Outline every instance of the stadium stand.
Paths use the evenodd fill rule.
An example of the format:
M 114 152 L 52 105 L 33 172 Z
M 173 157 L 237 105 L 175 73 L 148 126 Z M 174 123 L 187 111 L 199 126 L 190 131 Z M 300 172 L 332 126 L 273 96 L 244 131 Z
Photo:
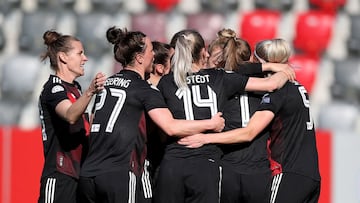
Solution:
M 181 0 L 178 5 L 178 9 L 181 13 L 185 15 L 190 14 L 194 14 L 202 11 L 201 8 L 201 3 L 200 1 L 188 0 Z
M 95 10 L 95 11 L 87 13 L 81 13 L 76 16 L 76 32 L 75 36 L 77 36 L 82 42 L 87 55 L 90 57 L 101 57 L 110 51 L 110 47 L 106 39 L 106 30 L 110 27 L 114 25 L 113 22 L 112 15 L 104 12 Z
M 21 32 L 19 36 L 19 42 L 18 40 L 19 48 L 20 52 L 26 52 L 31 53 L 35 55 L 39 55 L 43 51 L 44 47 L 43 42 L 42 35 L 46 30 L 53 29 L 57 29 L 58 17 L 58 13 L 50 10 L 44 9 L 37 9 L 36 11 L 28 12 L 24 12 L 23 14 L 21 26 Z
M 324 129 L 328 129 L 334 131 L 355 131 L 356 126 L 356 122 L 359 112 L 359 108 L 355 105 L 339 100 L 335 100 L 332 102 L 324 105 L 324 106 L 320 111 L 319 116 L 319 120 L 317 126 L 319 128 Z
M 204 38 L 206 44 L 209 44 L 211 40 L 212 40 L 216 37 L 216 33 L 221 29 L 222 29 L 225 22 L 225 16 L 221 13 L 204 11 L 206 12 L 195 13 L 197 14 L 191 14 L 187 16 L 187 27 L 189 28 L 198 30 L 199 32 Z
M 174 33 L 181 29 L 192 28 L 199 30 L 208 43 L 214 38 L 218 30 L 227 27 L 238 30 L 239 36 L 249 41 L 252 46 L 259 40 L 277 37 L 283 37 L 292 42 L 295 54 L 291 60 L 304 68 L 297 70 L 298 80 L 303 82 L 310 93 L 318 81 L 317 72 L 315 66 L 319 66 L 331 38 L 337 38 L 338 32 L 334 32 L 334 19 L 338 19 L 338 15 L 325 13 L 328 8 L 335 8 L 344 16 L 349 16 L 349 35 L 346 39 L 346 32 L 341 33 L 344 43 L 337 42 L 348 49 L 348 53 L 333 51 L 330 61 L 337 59 L 333 64 L 345 63 L 350 56 L 359 54 L 359 14 L 349 13 L 347 7 L 355 5 L 354 0 L 338 0 L 334 1 L 316 0 L 277 0 L 273 1 L 255 0 L 251 1 L 241 0 L 226 0 L 221 2 L 213 0 L 173 0 L 169 1 L 157 0 L 134 0 L 130 1 L 118 0 L 31 0 L 37 4 L 35 10 L 28 9 L 21 0 L 0 0 L 2 14 L 7 20 L 7 14 L 15 10 L 20 11 L 22 20 L 19 26 L 19 38 L 16 42 L 17 49 L 7 48 L 6 53 L 0 52 L 3 65 L 8 54 L 14 58 L 17 54 L 30 53 L 34 56 L 38 56 L 43 47 L 41 37 L 44 30 L 50 28 L 59 29 L 63 32 L 76 35 L 82 40 L 89 60 L 85 77 L 79 79 L 85 88 L 87 80 L 97 70 L 104 69 L 108 75 L 120 69 L 111 57 L 111 51 L 104 37 L 106 29 L 112 25 L 134 29 L 139 29 L 148 35 L 154 40 L 169 41 Z M 334 83 L 331 88 L 332 96 L 337 98 L 337 89 L 342 89 L 338 77 L 334 75 Z M 2 26 L 0 30 L 0 36 L 3 29 L 3 43 L 6 39 L 15 37 L 7 35 L 14 33 L 8 30 L 11 26 Z M 334 44 L 331 50 L 341 50 Z M 335 28 L 347 29 L 346 25 Z M 335 57 L 342 55 L 342 60 Z M 87 9 L 76 9 L 80 6 Z M 345 92 L 350 92 L 350 88 Z
M 134 0 L 130 1 L 118 0 L 31 0 L 37 4 L 35 10 L 29 9 L 21 0 L 0 0 L 2 14 L 7 21 L 7 14 L 13 14 L 15 9 L 20 12 L 22 17 L 19 26 L 19 32 L 15 50 L 10 45 L 6 51 L 0 52 L 2 61 L 0 65 L 20 54 L 28 53 L 37 58 L 43 47 L 41 39 L 42 33 L 48 28 L 60 29 L 64 33 L 74 34 L 82 40 L 89 60 L 85 77 L 79 78 L 84 87 L 88 84 L 88 79 L 95 71 L 103 69 L 108 75 L 121 68 L 114 63 L 109 46 L 104 37 L 106 29 L 112 25 L 141 30 L 154 40 L 169 41 L 174 33 L 181 29 L 192 28 L 199 30 L 208 43 L 214 38 L 218 30 L 227 27 L 238 30 L 239 36 L 249 41 L 251 45 L 262 39 L 278 37 L 283 37 L 292 42 L 295 54 L 291 60 L 303 68 L 297 71 L 298 78 L 306 87 L 310 93 L 315 85 L 320 84 L 315 66 L 321 66 L 320 62 L 323 58 L 331 38 L 339 38 L 339 32 L 334 32 L 334 20 L 338 19 L 338 15 L 326 13 L 327 9 L 336 7 L 341 16 L 349 16 L 349 37 L 345 31 L 340 33 L 343 40 L 337 42 L 348 49 L 348 53 L 333 51 L 330 62 L 334 61 L 335 66 L 347 66 L 346 63 L 355 63 L 353 59 L 347 60 L 351 56 L 356 56 L 359 52 L 359 14 L 349 13 L 349 6 L 354 7 L 356 0 L 338 0 L 334 1 L 314 0 L 277 0 L 273 1 L 255 0 L 251 1 L 241 0 L 210 1 L 200 0 L 174 0 L 170 1 L 156 0 Z M 339 77 L 334 75 L 334 81 L 331 87 L 331 96 L 338 98 L 339 93 L 344 88 Z M 4 30 L 12 28 L 12 26 L 2 26 L 0 30 L 0 36 L 3 29 L 3 41 L 14 38 L 14 31 Z M 358 100 L 356 93 L 349 93 L 355 88 L 347 88 L 343 95 L 353 95 L 351 100 Z M 334 44 L 331 50 L 341 50 Z M 344 72 L 338 73 L 337 67 L 334 71 L 338 75 L 345 74 Z M 346 25 L 335 28 L 347 29 Z M 76 9 L 80 6 L 87 9 Z M 10 20 L 15 22 L 12 15 Z M 340 43 L 345 40 L 348 43 Z M 326 101 L 331 102 L 331 98 Z
M 146 0 L 130 0 L 132 1 L 127 0 L 125 1 L 124 2 L 124 6 L 123 6 L 126 13 L 130 14 L 146 12 L 148 8 L 148 5 L 146 4 Z
M 270 39 L 275 38 L 278 34 L 278 30 L 281 17 L 281 12 L 275 10 L 263 9 L 255 9 L 255 10 L 243 13 L 242 15 L 242 19 L 240 23 L 240 29 L 239 36 L 242 38 L 247 40 L 253 50 L 253 48 L 257 42 L 266 39 Z
M 296 20 L 296 29 L 293 44 L 296 51 L 306 53 L 313 56 L 321 56 L 326 50 L 329 44 L 329 42 L 332 36 L 335 17 L 335 15 L 319 10 L 307 10 L 307 11 L 299 13 Z
M 236 0 L 225 0 L 221 1 L 215 0 L 200 0 L 200 3 L 202 10 L 207 10 L 207 11 L 224 13 L 228 12 L 235 11 L 239 8 L 239 2 Z
M 297 79 L 309 90 L 317 134 L 317 139 L 323 184 L 319 203 L 328 203 L 357 202 L 359 198 L 358 187 L 360 166 L 352 156 L 358 153 L 358 147 L 360 131 L 360 86 L 359 82 L 360 72 L 360 0 L 199 0 L 23 0 L 0 0 L 0 49 L 0 92 L 0 183 L 0 199 L 1 203 L 20 202 L 37 202 L 42 160 L 41 133 L 37 105 L 37 99 L 43 83 L 47 79 L 50 70 L 49 65 L 40 63 L 39 54 L 42 49 L 42 35 L 44 31 L 53 28 L 61 32 L 76 35 L 83 41 L 85 52 L 89 59 L 85 66 L 85 76 L 78 79 L 84 89 L 89 85 L 90 79 L 96 71 L 103 71 L 108 76 L 122 68 L 112 58 L 112 51 L 105 37 L 105 31 L 111 25 L 141 30 L 152 38 L 169 42 L 174 33 L 185 28 L 198 29 L 208 43 L 215 37 L 218 30 L 224 28 L 231 28 L 238 31 L 239 36 L 253 44 L 265 38 L 283 37 L 291 43 L 294 53 L 290 60 L 301 69 L 296 69 Z M 11 173 L 6 175 L 3 171 L 7 167 Z M 22 173 L 25 165 L 30 173 Z M 31 128 L 36 130 L 29 131 L 23 128 Z M 331 43 L 331 52 L 329 55 L 329 43 Z M 3 154 L 7 150 L 13 154 Z
M 19 8 L 21 4 L 21 0 L 1 0 L 0 3 L 0 13 L 4 14 L 5 15 L 6 15 L 12 11 L 13 9 L 18 8 Z
M 179 0 L 146 0 L 146 3 L 151 6 L 155 8 L 157 12 L 158 11 L 163 12 L 167 12 L 174 8 L 177 4 L 178 4 Z
M 294 4 L 294 0 L 271 0 L 273 1 L 265 0 L 254 0 L 255 7 L 259 9 L 266 9 L 282 11 L 288 11 L 292 9 Z
M 360 15 L 351 15 L 350 18 L 350 35 L 347 42 L 347 45 L 349 53 L 353 55 L 359 55 L 360 53 Z
M 360 83 L 359 79 L 360 75 L 360 59 L 354 55 L 353 57 L 349 57 L 344 60 L 338 60 L 334 61 L 334 76 L 333 74 L 334 80 L 331 89 L 332 97 L 338 99 L 354 104 L 360 104 Z
M 32 55 L 21 53 L 10 57 L 6 59 L 5 63 L 2 65 L 1 70 L 2 70 L 0 82 L 1 92 L 0 107 L 0 111 L 2 115 L 0 118 L 0 124 L 11 125 L 17 125 L 19 119 L 20 113 L 23 107 L 31 98 L 35 88 L 35 85 L 38 80 L 38 75 L 41 64 L 38 58 L 32 56 Z
M 291 64 L 295 67 L 296 78 L 305 88 L 311 95 L 313 87 L 313 86 L 317 76 L 317 73 L 319 65 L 319 58 L 310 56 L 309 55 L 299 54 L 293 54 L 289 60 Z
M 73 9 L 76 2 L 76 0 L 37 0 L 37 8 L 40 9 L 54 10 L 65 9 Z
M 124 0 L 89 0 L 91 1 L 91 5 L 93 9 L 94 10 L 101 11 L 114 14 L 115 13 L 123 9 Z
M 146 35 L 147 35 L 153 40 L 162 41 L 166 42 L 167 41 L 167 37 L 166 33 L 167 33 L 166 27 L 167 23 L 167 14 L 158 12 L 149 11 L 149 12 L 133 15 L 131 21 L 131 29 L 134 30 L 147 30 Z
M 317 9 L 320 9 L 329 12 L 335 12 L 341 9 L 345 6 L 346 2 L 346 0 L 330 0 L 332 1 L 326 0 L 309 0 L 309 4 L 313 7 Z
M 0 27 L 0 50 L 1 52 L 4 48 L 6 44 L 5 36 L 4 31 L 2 27 Z

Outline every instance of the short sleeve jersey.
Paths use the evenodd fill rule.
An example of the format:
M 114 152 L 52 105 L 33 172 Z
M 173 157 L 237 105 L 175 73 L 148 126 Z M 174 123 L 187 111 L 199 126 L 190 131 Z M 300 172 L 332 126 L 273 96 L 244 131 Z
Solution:
M 265 110 L 272 111 L 275 115 L 270 127 L 270 139 L 269 148 L 271 156 L 271 168 L 274 175 L 281 172 L 291 172 L 310 177 L 316 180 L 320 180 L 320 177 L 318 165 L 318 157 L 313 120 L 312 119 L 309 108 L 310 107 L 308 94 L 305 88 L 297 82 L 287 82 L 282 88 L 274 92 L 265 94 L 262 100 L 258 110 Z
M 164 97 L 165 101 L 173 115 L 177 119 L 196 120 L 209 119 L 218 112 L 222 112 L 226 99 L 236 93 L 240 93 L 244 92 L 248 77 L 235 73 L 226 72 L 222 69 L 205 69 L 187 76 L 186 80 L 187 82 L 188 88 L 184 89 L 179 89 L 175 83 L 173 73 L 171 73 L 162 77 L 158 85 L 160 91 Z M 177 138 L 170 138 L 165 150 L 166 151 L 165 156 L 170 156 L 184 158 L 191 156 L 216 156 L 220 155 L 220 149 L 214 145 L 208 145 L 195 149 L 189 149 L 184 146 L 177 144 Z
M 130 70 L 121 70 L 120 72 L 108 78 L 105 83 L 105 88 L 101 93 L 96 96 L 94 107 L 95 108 L 93 121 L 91 126 L 91 130 L 89 142 L 89 152 L 87 157 L 84 162 L 81 172 L 81 176 L 88 177 L 96 176 L 104 173 L 116 171 L 120 169 L 127 168 L 138 175 L 142 172 L 146 153 L 146 131 L 144 126 L 145 118 L 145 113 L 155 108 L 166 108 L 166 105 L 159 91 L 153 88 L 145 81 L 141 77 L 138 73 Z
M 80 166 L 83 150 L 83 146 L 87 146 L 87 138 L 86 136 L 88 128 L 88 122 L 85 116 L 77 121 L 75 124 L 70 124 L 56 113 L 55 108 L 62 101 L 68 99 L 72 102 L 75 102 L 81 95 L 81 87 L 76 81 L 72 84 L 63 81 L 58 77 L 54 75 L 50 75 L 49 79 L 44 85 L 39 98 L 39 109 L 42 132 L 42 136 L 45 161 L 42 176 L 43 178 L 52 174 L 56 171 L 73 177 L 78 178 L 80 171 Z

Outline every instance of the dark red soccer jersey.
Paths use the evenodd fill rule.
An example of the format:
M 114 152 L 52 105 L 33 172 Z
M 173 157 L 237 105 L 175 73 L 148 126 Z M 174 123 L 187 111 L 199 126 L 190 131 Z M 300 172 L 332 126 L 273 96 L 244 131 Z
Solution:
M 70 124 L 58 115 L 55 111 L 56 106 L 63 100 L 68 99 L 74 103 L 81 95 L 81 87 L 75 80 L 74 84 L 70 84 L 51 74 L 48 80 L 44 85 L 39 100 L 39 109 L 41 124 L 45 160 L 42 177 L 45 177 L 52 174 L 56 171 L 77 178 L 79 177 L 81 160 L 83 151 L 83 146 L 87 146 L 86 130 L 86 123 L 88 121 L 83 118 L 79 119 L 75 124 Z

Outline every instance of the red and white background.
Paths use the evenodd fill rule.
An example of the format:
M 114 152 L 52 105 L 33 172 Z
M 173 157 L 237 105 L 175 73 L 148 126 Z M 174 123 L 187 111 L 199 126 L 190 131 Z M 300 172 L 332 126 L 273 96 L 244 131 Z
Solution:
M 40 179 L 43 161 L 43 155 L 41 137 L 41 128 L 29 129 L 25 130 L 15 127 L 0 127 L 0 203 L 13 203 L 36 202 L 39 193 Z M 319 155 L 320 169 L 322 180 L 321 194 L 319 203 L 353 203 L 360 202 L 360 162 L 358 156 L 360 153 L 360 137 L 353 134 L 347 134 L 343 132 L 339 134 L 324 130 L 317 130 L 317 143 Z

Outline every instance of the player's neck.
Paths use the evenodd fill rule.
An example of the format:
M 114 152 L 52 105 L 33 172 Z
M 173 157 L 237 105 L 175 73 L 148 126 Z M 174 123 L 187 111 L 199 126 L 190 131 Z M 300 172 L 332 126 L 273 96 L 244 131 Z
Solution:
M 192 67 L 191 71 L 195 73 L 200 71 L 202 69 L 202 65 L 201 67 L 200 65 L 196 63 L 192 63 Z
M 135 66 L 127 66 L 123 68 L 126 70 L 128 70 L 133 71 L 139 74 L 144 81 L 144 76 L 145 74 L 143 69 L 139 68 L 138 68 Z

